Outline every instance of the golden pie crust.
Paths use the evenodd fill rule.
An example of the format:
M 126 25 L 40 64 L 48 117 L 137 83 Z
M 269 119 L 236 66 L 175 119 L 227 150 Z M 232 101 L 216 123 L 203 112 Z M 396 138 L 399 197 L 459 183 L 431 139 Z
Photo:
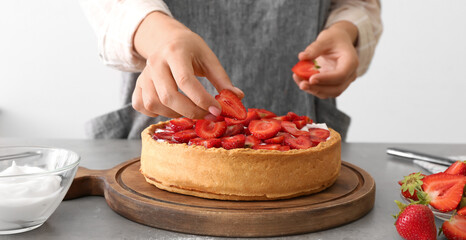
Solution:
M 151 139 L 156 129 L 165 127 L 168 122 L 161 122 L 150 126 L 142 132 L 141 172 L 144 176 L 147 182 L 167 191 L 211 199 L 248 201 L 249 200 L 269 200 L 290 198 L 319 192 L 331 186 L 336 180 L 339 175 L 341 164 L 341 137 L 336 131 L 330 129 L 330 137 L 326 142 L 322 142 L 318 146 L 302 150 L 279 151 L 275 150 L 256 150 L 245 148 L 228 150 L 221 148 L 207 148 L 200 146 L 181 144 L 172 144 Z

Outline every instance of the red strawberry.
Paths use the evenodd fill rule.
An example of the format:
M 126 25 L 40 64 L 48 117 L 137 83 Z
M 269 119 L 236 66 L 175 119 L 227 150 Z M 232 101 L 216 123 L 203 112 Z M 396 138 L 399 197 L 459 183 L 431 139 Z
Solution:
M 330 135 L 330 131 L 326 129 L 316 128 L 313 128 L 309 129 L 310 136 L 312 141 L 315 142 L 323 142 L 327 140 L 327 139 Z
M 308 123 L 313 123 L 313 120 L 306 116 L 299 116 L 294 119 L 295 120 L 305 120 L 307 124 Z
M 261 119 L 262 118 L 272 118 L 277 116 L 276 114 L 270 111 L 263 109 L 262 109 L 251 108 L 247 110 L 250 111 L 252 110 L 257 112 Z
M 466 163 L 462 161 L 457 161 L 455 162 L 447 168 L 444 172 L 448 174 L 454 174 L 465 175 L 466 177 Z
M 447 239 L 461 240 L 465 240 L 466 238 L 466 217 L 464 216 L 458 215 L 454 215 L 449 221 L 445 221 L 442 226 L 442 230 Z
M 274 117 L 272 118 L 280 121 L 290 121 L 290 120 L 289 116 L 285 115 L 284 116 L 280 116 Z
M 184 130 L 193 128 L 194 124 L 193 120 L 188 118 L 178 118 L 170 120 L 167 126 L 167 128 L 172 130 L 176 132 Z
M 281 144 L 283 142 L 285 137 L 282 135 L 283 136 L 278 136 L 268 139 L 264 140 L 265 143 L 270 144 Z
M 247 113 L 247 115 L 246 119 L 242 120 L 238 120 L 233 118 L 225 118 L 225 123 L 226 121 L 227 125 L 232 125 L 241 124 L 245 126 L 248 126 L 250 122 L 250 121 L 258 119 L 260 119 L 260 118 L 257 112 L 253 110 L 249 110 Z
M 464 208 L 459 209 L 457 212 L 458 215 L 461 215 L 466 217 L 466 207 L 462 207 Z
M 231 91 L 227 89 L 223 89 L 225 90 L 220 91 L 219 95 L 216 95 L 215 98 L 218 101 L 222 108 L 221 114 L 222 116 L 235 118 L 241 120 L 246 119 L 247 115 L 247 112 L 240 99 Z
M 279 144 L 268 144 L 264 145 L 256 145 L 252 147 L 253 149 L 258 150 L 262 149 L 265 150 L 280 150 L 281 145 Z
M 304 120 L 294 120 L 292 121 L 296 126 L 298 129 L 302 129 L 305 125 L 306 126 L 307 123 L 306 120 L 302 119 Z
M 222 140 L 221 144 L 223 148 L 228 150 L 229 149 L 239 148 L 243 148 L 245 144 L 245 136 L 242 134 L 238 134 L 238 135 L 227 137 L 222 138 Z
M 435 223 L 435 218 L 433 213 L 427 206 L 420 204 L 412 204 L 407 206 L 398 201 L 395 201 L 400 209 L 400 213 L 395 217 L 396 219 L 395 226 L 400 236 L 408 240 L 417 240 L 424 239 L 428 240 L 432 239 L 436 239 L 437 231 Z
M 196 145 L 203 146 L 207 148 L 212 148 L 212 147 L 216 148 L 221 147 L 221 139 L 217 138 L 204 139 L 202 138 L 192 138 L 194 139 L 190 139 L 188 144 L 191 145 Z
M 318 69 L 320 68 L 316 63 L 315 61 L 305 60 L 300 60 L 292 69 L 292 71 L 298 76 L 302 78 L 307 80 L 313 75 L 317 73 L 319 73 L 319 71 Z
M 174 133 L 169 131 L 165 131 L 163 132 L 158 132 L 154 133 L 153 137 L 152 138 L 157 140 L 161 139 L 159 140 L 164 140 L 173 141 L 174 139 L 173 140 L 173 135 Z
M 223 136 L 226 130 L 226 123 L 224 122 L 214 122 L 206 120 L 198 120 L 195 127 L 195 131 L 199 137 L 207 139 L 212 138 L 217 138 Z
M 304 131 L 297 129 L 296 125 L 294 123 L 287 121 L 282 121 L 281 124 L 282 130 L 293 135 L 294 136 L 298 137 L 299 136 L 310 136 L 310 134 L 308 131 Z
M 276 120 L 272 119 L 262 119 L 260 120 L 254 120 L 250 122 L 249 127 L 249 131 L 250 131 L 252 135 L 259 139 L 267 139 L 275 136 L 280 130 L 281 129 L 280 122 Z
M 242 124 L 239 124 L 235 125 L 227 126 L 227 128 L 223 136 L 225 137 L 227 136 L 231 136 L 243 133 L 244 131 L 244 126 Z
M 399 181 L 400 187 L 401 185 L 401 190 L 402 194 L 405 198 L 412 199 L 417 202 L 419 199 L 417 195 L 417 192 L 421 190 L 422 192 L 422 186 L 423 182 L 422 180 L 425 176 L 425 175 L 419 172 L 417 173 L 412 173 L 407 176 L 405 176 L 403 180 Z
M 429 175 L 423 178 L 423 183 L 422 187 L 423 191 L 427 193 L 429 202 L 431 206 L 442 212 L 447 212 L 452 210 L 456 208 L 460 202 L 463 194 L 463 189 L 466 183 L 466 176 L 458 175 L 454 175 L 443 173 L 438 173 L 436 174 Z
M 296 138 L 294 137 L 285 137 L 284 141 L 284 145 L 290 146 L 291 149 L 307 149 L 313 146 L 313 144 L 310 139 L 309 137 L 304 136 L 300 136 Z
M 220 115 L 219 116 L 218 115 L 214 121 L 217 122 L 225 121 L 225 117 Z
M 282 146 L 284 145 L 280 146 L 279 152 L 280 151 L 286 151 L 290 150 L 290 147 L 288 146 Z
M 188 143 L 190 139 L 198 137 L 194 129 L 189 129 L 181 131 L 174 133 L 173 135 L 173 139 L 178 142 L 181 143 Z
M 286 116 L 288 116 L 289 121 L 293 121 L 297 118 L 299 117 L 296 113 L 292 112 L 288 112 Z
M 259 145 L 261 142 L 262 141 L 252 135 L 248 135 L 247 137 L 246 135 L 245 142 L 245 146 L 248 147 L 252 147 L 256 145 Z

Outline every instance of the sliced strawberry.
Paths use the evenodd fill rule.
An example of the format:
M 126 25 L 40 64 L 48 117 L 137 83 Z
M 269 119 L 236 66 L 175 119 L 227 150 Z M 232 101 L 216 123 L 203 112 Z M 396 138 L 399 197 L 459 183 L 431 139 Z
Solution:
M 422 186 L 423 182 L 422 180 L 425 176 L 425 175 L 419 172 L 415 173 L 412 173 L 407 176 L 405 176 L 403 180 L 399 181 L 401 188 L 402 195 L 406 198 L 412 199 L 416 201 L 418 201 L 419 200 L 417 194 L 418 191 L 422 191 Z
M 232 125 L 241 124 L 247 127 L 249 125 L 250 121 L 260 119 L 260 118 L 257 112 L 253 110 L 251 110 L 247 112 L 247 116 L 246 119 L 242 120 L 238 120 L 233 118 L 225 118 L 227 125 Z
M 188 145 L 196 145 L 203 146 L 207 148 L 217 148 L 221 147 L 221 139 L 217 138 L 204 139 L 202 138 L 192 138 L 194 139 L 190 139 Z
M 313 120 L 306 116 L 299 116 L 294 119 L 295 120 L 305 120 L 307 124 L 308 123 L 313 123 Z
M 285 137 L 284 141 L 284 145 L 290 146 L 291 149 L 307 149 L 313 146 L 313 145 L 309 137 L 304 136 L 300 136 L 296 138 L 294 137 Z
M 313 75 L 320 72 L 318 71 L 319 66 L 315 64 L 315 61 L 305 60 L 300 60 L 292 69 L 292 71 L 298 76 L 302 78 L 307 80 Z
M 289 116 L 285 115 L 284 116 L 280 116 L 274 117 L 272 118 L 280 121 L 290 121 L 290 120 Z
M 266 139 L 274 137 L 280 130 L 281 129 L 280 122 L 276 120 L 272 119 L 262 119 L 260 120 L 254 120 L 250 122 L 249 127 L 249 131 L 250 131 L 252 135 L 259 139 Z
M 290 146 L 282 146 L 284 145 L 280 146 L 279 152 L 280 151 L 289 151 L 290 150 Z
M 256 111 L 260 117 L 261 118 L 272 118 L 277 116 L 276 114 L 270 111 L 263 109 L 252 108 L 248 109 L 249 111 L 252 110 Z
M 313 128 L 309 129 L 310 136 L 312 141 L 315 142 L 323 142 L 327 140 L 327 139 L 330 135 L 330 131 L 326 129 L 316 128 Z
M 216 95 L 215 98 L 218 101 L 222 108 L 221 114 L 222 116 L 235 118 L 241 120 L 246 119 L 247 115 L 247 112 L 240 99 L 231 91 L 227 89 L 223 89 L 225 90 L 220 91 L 219 95 Z
M 212 138 L 217 138 L 223 136 L 226 130 L 226 123 L 224 122 L 214 122 L 206 120 L 198 120 L 195 127 L 195 131 L 199 137 L 207 139 Z
M 464 208 L 459 209 L 457 212 L 458 215 L 461 215 L 466 217 L 466 207 L 462 207 Z
M 461 200 L 463 193 L 463 189 L 466 183 L 466 176 L 458 175 L 454 175 L 443 173 L 438 173 L 436 174 L 429 175 L 423 178 L 423 182 L 422 189 L 427 193 L 429 202 L 431 206 L 442 212 L 447 212 L 452 210 L 456 208 L 459 204 Z
M 288 116 L 289 120 L 287 121 L 293 121 L 300 116 L 293 112 L 288 112 L 286 116 Z
M 194 129 L 189 129 L 181 131 L 174 133 L 173 135 L 173 139 L 178 142 L 181 143 L 188 143 L 190 139 L 198 137 Z
M 245 147 L 252 147 L 256 145 L 259 145 L 261 142 L 261 140 L 257 138 L 252 135 L 248 135 L 250 136 L 246 136 L 245 141 Z
M 302 129 L 303 127 L 307 125 L 307 124 L 306 120 L 293 120 L 292 123 L 294 123 L 298 129 Z
M 238 134 L 238 135 L 227 137 L 222 138 L 221 144 L 223 148 L 228 150 L 229 149 L 239 148 L 243 148 L 245 144 L 245 135 L 241 134 Z
M 264 145 L 256 145 L 252 147 L 253 149 L 258 150 L 262 149 L 267 150 L 280 150 L 281 145 L 279 144 L 268 144 Z
M 244 132 L 244 126 L 241 124 L 237 124 L 235 125 L 227 126 L 227 128 L 223 136 L 225 137 L 240 134 Z
M 194 123 L 192 119 L 186 118 L 178 118 L 170 120 L 167 126 L 167 128 L 172 130 L 176 132 L 184 130 L 193 128 L 194 127 Z
M 295 124 L 291 122 L 287 121 L 282 121 L 281 123 L 282 131 L 292 134 L 292 135 L 297 137 L 300 136 L 310 136 L 310 133 L 307 131 L 302 131 L 298 129 L 297 128 Z
M 268 139 L 264 140 L 265 143 L 270 144 L 281 144 L 283 142 L 285 137 L 282 135 L 283 136 L 278 136 Z
M 466 239 L 466 217 L 464 216 L 458 215 L 454 215 L 449 221 L 445 221 L 442 226 L 442 230 L 447 239 L 457 239 L 461 240 L 462 239 Z
M 218 115 L 214 121 L 217 122 L 225 121 L 225 117 L 220 115 L 219 116 Z
M 447 168 L 444 172 L 448 174 L 453 174 L 466 175 L 466 163 L 462 161 L 457 161 L 455 162 Z
M 157 132 L 153 134 L 152 138 L 157 140 L 161 139 L 159 140 L 166 140 L 171 141 L 175 140 L 173 139 L 173 135 L 174 133 L 172 132 L 167 131 L 163 132 Z

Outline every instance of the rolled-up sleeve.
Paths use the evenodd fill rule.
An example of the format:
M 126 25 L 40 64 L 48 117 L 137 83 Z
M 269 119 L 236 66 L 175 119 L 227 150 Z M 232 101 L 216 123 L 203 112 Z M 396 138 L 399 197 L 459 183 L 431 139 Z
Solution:
M 150 13 L 156 11 L 160 11 L 170 16 L 172 16 L 170 11 L 165 3 L 161 0 L 81 0 L 80 3 L 88 20 L 97 36 L 99 55 L 104 64 L 122 71 L 133 72 L 141 72 L 145 66 L 145 59 L 138 54 L 135 50 L 133 42 L 134 35 L 138 27 L 144 18 Z
M 358 76 L 363 75 L 367 70 L 373 57 L 375 50 L 377 44 L 383 30 L 383 27 L 381 17 L 381 10 L 380 1 L 376 0 L 333 0 L 332 2 L 331 11 L 326 23 L 326 27 L 330 26 L 336 22 L 345 20 L 354 24 L 358 29 L 358 40 L 356 46 L 359 58 L 359 66 L 357 72 Z

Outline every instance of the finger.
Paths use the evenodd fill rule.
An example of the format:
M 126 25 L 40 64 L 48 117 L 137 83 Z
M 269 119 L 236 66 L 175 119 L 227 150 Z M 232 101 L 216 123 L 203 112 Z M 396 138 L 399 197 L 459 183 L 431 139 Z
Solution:
M 138 86 L 136 86 L 133 92 L 132 99 L 132 107 L 137 111 L 150 117 L 157 117 L 158 115 L 148 111 L 144 108 L 144 106 L 142 98 L 142 91 L 140 87 Z
M 293 74 L 292 77 L 296 84 L 299 86 L 302 81 L 308 81 L 304 79 L 303 79 L 295 74 Z
M 206 78 L 208 79 L 217 90 L 219 92 L 224 89 L 228 89 L 230 90 L 241 99 L 244 97 L 244 92 L 238 88 L 233 86 L 230 79 L 218 59 L 213 52 L 209 50 L 210 51 L 204 52 L 203 61 L 198 63 L 204 70 Z
M 181 115 L 171 109 L 164 106 L 160 101 L 158 96 L 154 84 L 153 86 L 153 81 L 149 78 L 150 76 L 146 71 L 139 76 L 140 80 L 140 86 L 143 103 L 145 110 L 154 114 L 162 115 L 166 117 L 173 118 L 180 117 Z
M 339 85 L 355 73 L 357 69 L 357 59 L 355 64 L 354 58 L 346 57 L 340 57 L 337 61 L 337 67 L 332 71 L 324 71 L 314 75 L 309 79 L 310 84 L 329 85 Z
M 327 49 L 326 50 L 326 45 L 320 41 L 315 41 L 308 46 L 306 48 L 304 51 L 299 53 L 298 56 L 299 60 L 313 60 L 324 53 Z
M 150 75 L 156 87 L 156 91 L 161 103 L 165 106 L 186 117 L 194 119 L 200 119 L 209 113 L 196 105 L 187 97 L 178 91 L 178 88 L 170 70 L 168 65 L 160 61 L 156 66 L 152 66 L 150 69 Z
M 357 76 L 356 72 L 349 77 L 349 78 L 342 82 L 342 84 L 333 86 L 331 85 L 317 85 L 306 82 L 305 81 L 301 82 L 299 86 L 301 90 L 305 91 L 317 97 L 322 99 L 329 98 L 334 98 L 340 96 L 356 78 Z
M 208 93 L 204 87 L 194 75 L 193 63 L 191 58 L 179 55 L 173 55 L 168 58 L 167 62 L 170 67 L 171 72 L 174 79 L 177 85 L 187 96 L 192 102 L 198 106 L 206 111 L 209 111 L 209 107 L 216 107 L 217 109 L 221 109 L 220 105 L 211 94 Z

